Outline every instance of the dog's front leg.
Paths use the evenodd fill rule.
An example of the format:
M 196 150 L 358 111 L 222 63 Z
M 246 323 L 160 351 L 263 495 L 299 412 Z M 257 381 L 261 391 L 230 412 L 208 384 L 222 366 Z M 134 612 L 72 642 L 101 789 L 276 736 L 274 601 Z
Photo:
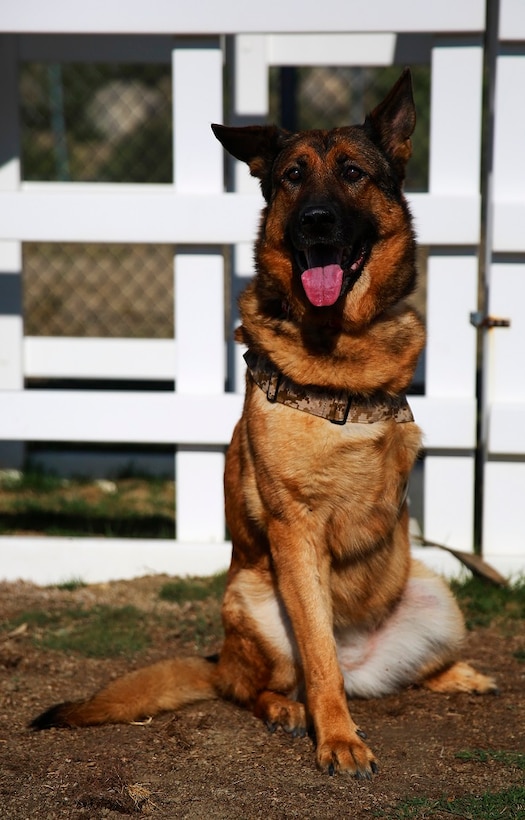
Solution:
M 330 583 L 330 556 L 326 547 L 316 547 L 314 534 L 305 534 L 308 528 L 302 528 L 303 537 L 299 537 L 301 528 L 291 524 L 274 521 L 269 528 L 270 541 L 279 590 L 291 621 L 302 662 L 308 710 L 315 729 L 318 767 L 332 774 L 337 771 L 347 771 L 358 777 L 369 778 L 377 769 L 373 754 L 360 737 L 358 728 L 349 715 L 342 676 L 337 659 L 333 631 Z

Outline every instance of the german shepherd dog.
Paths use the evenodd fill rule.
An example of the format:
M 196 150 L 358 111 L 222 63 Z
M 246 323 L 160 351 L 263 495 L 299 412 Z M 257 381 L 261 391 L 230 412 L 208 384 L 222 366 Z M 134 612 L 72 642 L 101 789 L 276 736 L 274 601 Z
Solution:
M 248 347 L 245 406 L 227 454 L 225 478 L 226 512 L 234 549 L 222 609 L 225 638 L 218 659 L 190 658 L 163 661 L 115 681 L 86 701 L 55 705 L 33 721 L 33 729 L 131 721 L 200 700 L 222 696 L 250 709 L 273 730 L 278 726 L 295 735 L 313 734 L 318 767 L 332 774 L 340 770 L 365 779 L 377 770 L 376 760 L 351 717 L 346 697 L 378 697 L 415 683 L 439 692 L 494 692 L 495 682 L 457 659 L 464 631 L 462 616 L 446 584 L 410 555 L 406 486 L 422 438 L 404 398 L 425 340 L 421 320 L 403 300 L 413 291 L 416 276 L 414 234 L 402 187 L 415 119 L 410 72 L 406 69 L 384 101 L 358 126 L 290 133 L 273 126 L 229 127 L 212 125 L 218 141 L 259 179 L 266 203 L 255 248 L 256 275 L 240 298 L 241 325 L 236 338 Z

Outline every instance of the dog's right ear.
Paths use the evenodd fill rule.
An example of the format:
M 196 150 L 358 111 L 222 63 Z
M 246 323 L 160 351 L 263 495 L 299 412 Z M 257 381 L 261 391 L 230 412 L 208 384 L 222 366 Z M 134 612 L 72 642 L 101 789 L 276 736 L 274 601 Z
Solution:
M 234 127 L 212 124 L 212 129 L 216 137 L 230 154 L 236 158 L 248 164 L 252 175 L 261 180 L 262 193 L 268 200 L 269 192 L 269 178 L 274 159 L 281 149 L 284 139 L 289 133 L 273 125 L 267 126 L 256 126 Z

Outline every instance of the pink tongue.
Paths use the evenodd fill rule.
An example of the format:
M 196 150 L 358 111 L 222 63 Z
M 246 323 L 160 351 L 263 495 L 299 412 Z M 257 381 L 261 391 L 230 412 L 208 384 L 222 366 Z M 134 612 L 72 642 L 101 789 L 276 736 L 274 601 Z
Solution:
M 305 270 L 301 277 L 302 283 L 307 296 L 310 302 L 317 307 L 333 305 L 337 300 L 340 294 L 343 280 L 343 271 L 339 264 L 331 264 L 323 267 L 316 267 Z

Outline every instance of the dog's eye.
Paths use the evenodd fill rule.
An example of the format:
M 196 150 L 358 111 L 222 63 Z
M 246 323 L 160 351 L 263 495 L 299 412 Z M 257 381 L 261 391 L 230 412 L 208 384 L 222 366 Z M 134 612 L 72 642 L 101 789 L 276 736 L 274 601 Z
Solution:
M 297 182 L 301 180 L 302 176 L 300 169 L 297 167 L 292 167 L 286 171 L 284 175 L 287 180 L 293 182 Z
M 349 182 L 354 182 L 358 180 L 363 176 L 363 172 L 357 167 L 353 165 L 347 165 L 343 167 L 342 175 L 345 180 Z

